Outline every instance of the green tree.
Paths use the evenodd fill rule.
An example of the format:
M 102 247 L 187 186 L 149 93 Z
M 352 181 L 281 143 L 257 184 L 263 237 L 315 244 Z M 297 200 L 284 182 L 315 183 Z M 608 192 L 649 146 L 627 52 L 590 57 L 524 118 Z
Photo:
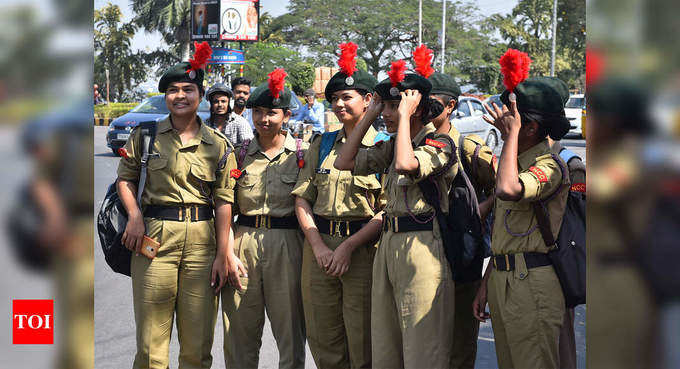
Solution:
M 287 80 L 296 93 L 300 92 L 312 86 L 314 81 L 315 73 L 313 65 L 304 61 L 296 52 L 286 47 L 267 42 L 257 42 L 249 45 L 246 52 L 245 73 L 256 85 L 261 83 L 267 80 L 267 74 L 279 67 L 284 68 L 288 74 Z
M 102 88 L 106 83 L 105 71 L 109 69 L 109 78 L 111 98 L 117 99 L 123 96 L 124 92 L 131 89 L 133 83 L 141 82 L 146 79 L 147 68 L 140 53 L 133 53 L 131 47 L 131 41 L 136 31 L 136 27 L 130 23 L 121 23 L 122 14 L 119 6 L 109 3 L 102 8 L 94 11 L 94 41 L 95 55 L 94 70 L 95 80 Z
M 315 70 L 313 65 L 309 63 L 305 62 L 298 62 L 293 65 L 288 73 L 289 73 L 291 85 L 293 90 L 298 96 L 302 96 L 303 92 L 307 89 L 312 87 L 315 79 Z
M 180 52 L 174 56 L 179 60 L 188 60 L 190 55 L 191 25 L 191 5 L 190 0 L 132 0 L 132 10 L 136 15 L 133 20 L 135 24 L 149 32 L 153 32 L 158 31 L 167 45 L 178 45 L 172 50 Z

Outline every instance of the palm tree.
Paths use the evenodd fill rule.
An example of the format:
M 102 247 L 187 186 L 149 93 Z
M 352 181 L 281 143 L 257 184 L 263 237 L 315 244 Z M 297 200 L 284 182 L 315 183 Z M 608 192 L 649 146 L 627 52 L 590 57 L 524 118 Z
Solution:
M 136 15 L 133 22 L 147 31 L 152 32 L 156 31 L 160 32 L 165 42 L 169 45 L 178 44 L 181 51 L 180 60 L 188 60 L 190 54 L 191 20 L 191 4 L 190 0 L 132 0 L 132 9 Z

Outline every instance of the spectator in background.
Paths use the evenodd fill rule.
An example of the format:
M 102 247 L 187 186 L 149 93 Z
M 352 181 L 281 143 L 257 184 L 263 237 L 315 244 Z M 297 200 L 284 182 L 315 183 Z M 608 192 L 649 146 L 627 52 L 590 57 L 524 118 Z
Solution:
M 306 103 L 299 110 L 294 120 L 306 125 L 311 125 L 313 134 L 321 134 L 325 131 L 324 122 L 325 124 L 324 109 L 323 104 L 315 100 L 315 93 L 314 89 L 310 88 L 305 90 L 303 96 Z
M 246 109 L 246 102 L 250 95 L 250 90 L 252 82 L 248 79 L 244 77 L 237 77 L 231 81 L 231 89 L 233 93 L 234 102 L 233 107 L 233 111 L 237 114 L 243 116 L 249 123 L 252 129 L 254 128 L 251 109 Z
M 221 83 L 216 83 L 207 91 L 207 98 L 211 106 L 210 110 L 211 114 L 209 118 L 206 122 L 208 126 L 214 128 L 223 133 L 234 146 L 241 144 L 243 141 L 252 139 L 254 137 L 252 129 L 244 117 L 233 112 L 229 102 L 233 97 L 233 92 L 225 85 Z
M 98 85 L 96 84 L 94 84 L 94 102 L 93 100 L 94 105 L 100 104 L 104 103 L 104 102 L 99 91 L 98 90 Z

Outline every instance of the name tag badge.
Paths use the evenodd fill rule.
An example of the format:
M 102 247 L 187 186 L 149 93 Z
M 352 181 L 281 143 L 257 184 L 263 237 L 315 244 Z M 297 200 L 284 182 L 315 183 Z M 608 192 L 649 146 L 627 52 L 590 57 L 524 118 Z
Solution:
M 330 174 L 330 169 L 321 168 L 317 168 L 316 171 L 316 173 L 321 174 Z

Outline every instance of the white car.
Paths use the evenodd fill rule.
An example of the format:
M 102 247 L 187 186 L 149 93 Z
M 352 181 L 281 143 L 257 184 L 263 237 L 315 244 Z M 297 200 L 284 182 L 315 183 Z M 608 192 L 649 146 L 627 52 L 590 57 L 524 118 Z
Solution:
M 494 151 L 499 145 L 501 141 L 500 131 L 488 123 L 482 118 L 486 111 L 479 99 L 473 97 L 461 96 L 459 99 L 457 108 L 453 113 L 451 117 L 451 123 L 464 136 L 471 134 L 476 134 L 484 139 L 487 145 Z
M 583 137 L 581 123 L 582 119 L 583 111 L 586 105 L 586 99 L 584 94 L 574 94 L 576 95 L 571 95 L 564 108 L 566 117 L 567 117 L 570 123 L 570 130 L 567 134 L 574 134 Z

